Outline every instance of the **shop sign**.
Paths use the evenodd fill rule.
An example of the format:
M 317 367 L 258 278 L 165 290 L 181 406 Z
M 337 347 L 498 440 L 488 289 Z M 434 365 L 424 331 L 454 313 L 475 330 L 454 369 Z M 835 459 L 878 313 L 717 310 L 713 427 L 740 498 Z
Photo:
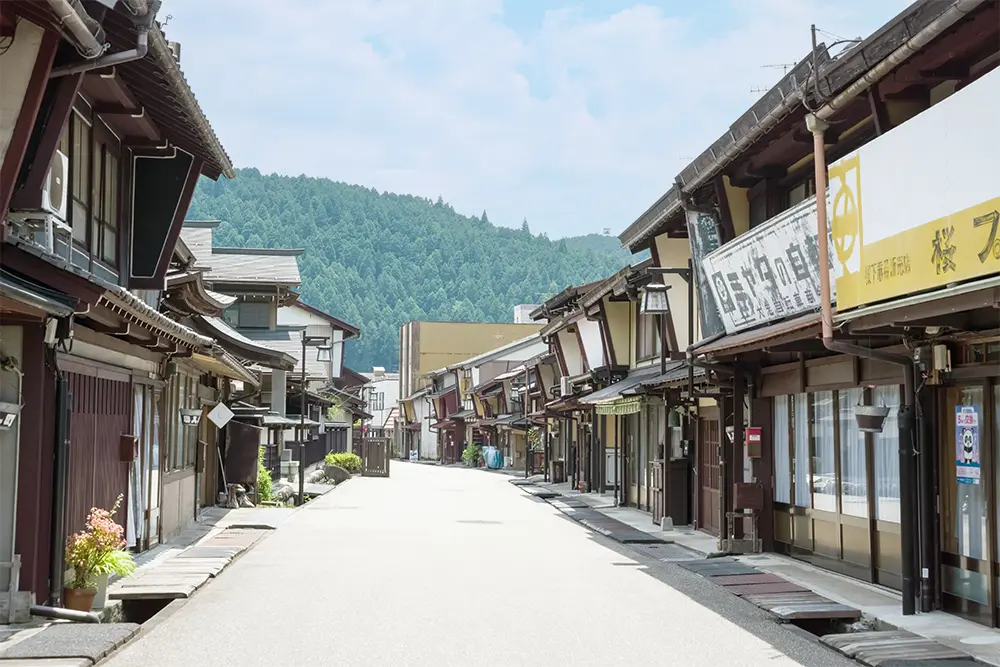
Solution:
M 905 123 L 831 165 L 828 173 L 832 202 L 831 220 L 833 243 L 831 250 L 838 268 L 838 311 L 930 290 L 1000 272 L 1000 184 L 995 160 L 1000 151 L 1000 133 L 995 131 L 1000 100 L 1000 70 L 995 70 Z
M 956 428 L 956 475 L 958 484 L 980 484 L 979 414 L 976 407 L 968 406 L 957 406 L 955 422 Z
M 703 259 L 702 264 L 726 332 L 730 334 L 820 309 L 817 203 L 814 198 L 797 205 L 726 244 Z M 835 276 L 831 273 L 831 292 Z
M 695 284 L 698 292 L 699 306 L 699 317 L 703 339 L 725 332 L 725 328 L 714 299 L 702 262 L 705 257 L 721 246 L 717 220 L 714 214 L 688 210 L 686 214 L 693 264 L 695 268 Z

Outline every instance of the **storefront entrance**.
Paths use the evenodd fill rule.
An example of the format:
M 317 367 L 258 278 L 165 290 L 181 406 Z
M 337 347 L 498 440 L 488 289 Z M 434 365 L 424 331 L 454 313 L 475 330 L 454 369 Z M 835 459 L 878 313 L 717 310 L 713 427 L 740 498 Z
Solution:
M 996 602 L 996 563 L 999 549 L 995 517 L 989 510 L 997 501 L 994 490 L 1000 477 L 996 470 L 995 442 L 1000 429 L 1000 387 L 994 383 L 976 382 L 938 391 L 937 428 L 939 446 L 940 548 L 940 584 L 941 606 L 945 610 L 986 625 L 997 625 Z
M 719 417 L 703 416 L 698 420 L 698 464 L 697 468 L 699 489 L 698 508 L 698 528 L 715 535 L 719 533 L 721 518 L 720 520 L 721 487 L 719 457 L 720 437 Z

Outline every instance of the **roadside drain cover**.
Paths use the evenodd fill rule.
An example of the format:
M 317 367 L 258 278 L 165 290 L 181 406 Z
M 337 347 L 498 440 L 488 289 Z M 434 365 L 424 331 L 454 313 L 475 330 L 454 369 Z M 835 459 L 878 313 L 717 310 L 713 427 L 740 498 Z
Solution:
M 56 623 L 7 649 L 3 656 L 3 660 L 43 658 L 84 658 L 97 662 L 126 642 L 139 631 L 140 626 L 133 623 L 99 624 Z

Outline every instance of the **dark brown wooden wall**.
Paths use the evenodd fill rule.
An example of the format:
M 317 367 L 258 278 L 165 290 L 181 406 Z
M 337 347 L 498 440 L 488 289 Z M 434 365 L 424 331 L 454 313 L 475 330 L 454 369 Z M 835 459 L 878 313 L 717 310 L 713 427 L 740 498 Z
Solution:
M 131 432 L 132 387 L 130 382 L 69 371 L 67 375 L 71 395 L 69 477 L 68 487 L 67 530 L 70 534 L 83 529 L 88 512 L 92 507 L 111 508 L 120 493 L 124 495 L 121 507 L 115 519 L 124 526 L 128 501 L 128 464 L 120 460 L 120 436 Z

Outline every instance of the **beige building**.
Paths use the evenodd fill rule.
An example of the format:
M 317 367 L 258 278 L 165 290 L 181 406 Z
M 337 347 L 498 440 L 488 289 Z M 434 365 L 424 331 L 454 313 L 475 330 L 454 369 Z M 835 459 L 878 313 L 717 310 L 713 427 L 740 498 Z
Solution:
M 404 398 L 422 388 L 422 376 L 431 371 L 448 367 L 483 353 L 527 337 L 541 328 L 541 324 L 431 322 L 413 321 L 402 325 L 400 333 L 400 397 Z

